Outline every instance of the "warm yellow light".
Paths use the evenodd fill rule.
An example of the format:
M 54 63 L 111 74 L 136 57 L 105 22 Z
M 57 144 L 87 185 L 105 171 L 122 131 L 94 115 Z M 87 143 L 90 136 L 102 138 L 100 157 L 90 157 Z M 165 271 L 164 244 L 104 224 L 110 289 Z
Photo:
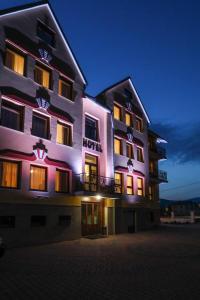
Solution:
M 96 200 L 101 200 L 103 198 L 99 195 L 97 195 L 96 198 Z

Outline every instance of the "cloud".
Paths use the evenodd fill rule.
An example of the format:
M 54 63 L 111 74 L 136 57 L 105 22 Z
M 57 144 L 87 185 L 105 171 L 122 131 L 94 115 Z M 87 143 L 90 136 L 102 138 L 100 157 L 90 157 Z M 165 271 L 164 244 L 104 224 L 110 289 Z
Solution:
M 159 134 L 168 141 L 167 147 L 168 158 L 173 160 L 178 163 L 195 162 L 200 163 L 200 121 L 192 124 L 183 124 L 179 125 L 171 124 L 158 123 L 153 125 L 152 128 Z

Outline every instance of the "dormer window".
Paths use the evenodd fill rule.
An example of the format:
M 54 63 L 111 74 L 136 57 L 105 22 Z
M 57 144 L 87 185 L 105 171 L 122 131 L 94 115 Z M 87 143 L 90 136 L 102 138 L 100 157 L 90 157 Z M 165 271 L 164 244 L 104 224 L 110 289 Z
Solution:
M 54 33 L 49 27 L 44 24 L 40 22 L 38 22 L 37 29 L 37 33 L 38 37 L 48 44 L 54 47 L 55 45 L 55 37 Z
M 59 80 L 59 84 L 58 93 L 59 95 L 71 100 L 72 100 L 72 82 L 68 81 L 64 79 L 60 78 Z
M 41 66 L 36 64 L 35 67 L 34 74 L 34 78 L 35 82 L 36 82 L 44 87 L 49 89 L 50 87 L 50 71 L 45 68 L 44 68 Z

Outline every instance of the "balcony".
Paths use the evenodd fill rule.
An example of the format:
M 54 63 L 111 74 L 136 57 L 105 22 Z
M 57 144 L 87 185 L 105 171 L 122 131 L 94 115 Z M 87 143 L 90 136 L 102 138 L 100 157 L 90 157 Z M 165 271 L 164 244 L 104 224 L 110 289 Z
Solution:
M 83 173 L 75 175 L 75 191 L 78 192 L 86 192 L 90 194 L 96 193 L 109 194 L 114 194 L 115 192 L 115 182 L 114 178 L 99 176 L 95 174 L 90 174 Z
M 156 158 L 160 160 L 161 159 L 167 159 L 166 153 L 166 149 L 162 147 L 157 145 L 156 147 L 150 148 L 149 149 L 150 153 L 152 158 Z
M 166 182 L 167 183 L 168 181 L 167 176 L 167 172 L 162 170 L 157 171 L 159 172 L 151 172 L 149 173 L 150 177 L 150 180 L 156 183 L 162 183 Z
M 162 182 L 166 182 L 167 184 L 168 181 L 167 176 L 167 172 L 162 170 L 159 170 L 158 177 L 159 181 Z

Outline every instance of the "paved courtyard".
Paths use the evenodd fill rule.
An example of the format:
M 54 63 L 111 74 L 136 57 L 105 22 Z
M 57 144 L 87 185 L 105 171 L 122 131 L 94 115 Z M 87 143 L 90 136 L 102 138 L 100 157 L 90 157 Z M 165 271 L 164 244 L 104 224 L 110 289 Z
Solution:
M 186 300 L 200 299 L 200 225 L 166 225 L 157 230 L 129 235 L 123 235 L 95 240 L 84 239 L 47 245 L 14 249 L 8 250 L 4 258 L 0 259 L 0 299 L 20 300 L 43 299 L 128 299 L 155 299 L 168 300 L 175 299 Z

